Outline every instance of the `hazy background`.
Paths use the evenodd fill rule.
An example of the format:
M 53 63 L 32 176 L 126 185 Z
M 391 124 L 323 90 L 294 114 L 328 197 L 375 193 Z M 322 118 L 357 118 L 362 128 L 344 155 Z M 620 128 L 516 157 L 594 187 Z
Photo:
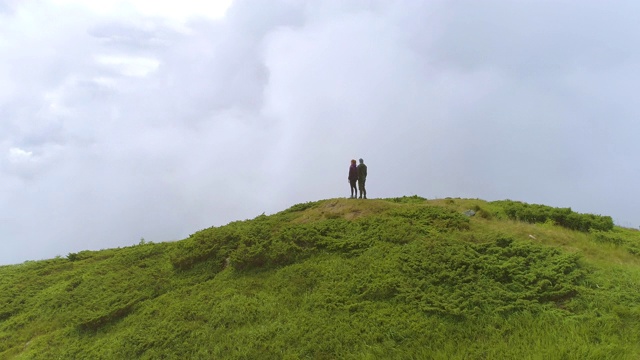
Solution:
M 200 229 L 281 211 L 297 203 L 350 195 L 347 179 L 349 160 L 362 157 L 369 168 L 368 197 L 418 195 L 429 198 L 468 197 L 488 200 L 511 199 L 612 216 L 619 226 L 640 226 L 638 135 L 640 131 L 640 48 L 637 44 L 639 3 L 630 1 L 520 1 L 256 0 L 197 1 L 103 0 L 0 0 L 0 264 L 18 263 L 81 251 L 132 245 L 143 239 L 156 242 L 181 239 Z

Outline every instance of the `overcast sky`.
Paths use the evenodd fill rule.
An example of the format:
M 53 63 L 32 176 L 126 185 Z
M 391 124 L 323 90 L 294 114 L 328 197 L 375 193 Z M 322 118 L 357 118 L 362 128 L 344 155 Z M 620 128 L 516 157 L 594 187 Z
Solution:
M 640 100 L 639 1 L 445 0 L 228 0 L 224 1 L 80 0 L 0 0 L 0 265 L 47 258 L 87 249 L 93 250 L 137 244 L 141 239 L 157 242 L 181 239 L 200 229 L 281 211 L 297 203 L 350 195 L 347 179 L 349 160 L 363 157 L 369 168 L 368 195 L 373 198 L 418 195 L 429 198 L 465 197 L 489 200 L 511 199 L 612 216 L 620 226 L 640 226 L 639 156 Z

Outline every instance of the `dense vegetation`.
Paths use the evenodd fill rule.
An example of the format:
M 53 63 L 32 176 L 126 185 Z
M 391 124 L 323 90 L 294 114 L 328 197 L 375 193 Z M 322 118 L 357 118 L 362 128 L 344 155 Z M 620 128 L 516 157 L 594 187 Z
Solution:
M 612 218 L 609 216 L 604 216 L 589 214 L 581 214 L 573 212 L 570 208 L 555 208 L 543 205 L 533 204 L 528 204 L 520 202 L 507 201 L 494 202 L 502 207 L 506 215 L 511 219 L 524 221 L 532 223 L 542 223 L 550 221 L 556 224 L 570 229 L 582 231 L 597 230 L 609 231 L 613 229 L 614 225 Z
M 470 199 L 427 200 L 414 196 L 379 200 L 332 199 L 296 205 L 279 213 L 199 231 L 182 241 L 170 243 L 144 243 L 124 248 L 74 253 L 59 258 L 0 267 L 0 359 L 382 359 L 639 359 L 640 351 L 640 231 L 613 226 L 612 218 L 511 201 L 488 202 Z

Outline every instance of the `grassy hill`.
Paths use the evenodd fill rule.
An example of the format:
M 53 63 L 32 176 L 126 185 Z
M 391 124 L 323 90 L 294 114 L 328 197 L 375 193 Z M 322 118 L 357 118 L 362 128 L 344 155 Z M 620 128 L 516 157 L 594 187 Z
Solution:
M 202 230 L 181 241 L 170 243 L 144 243 L 126 248 L 70 253 L 67 257 L 0 267 L 0 359 L 640 359 L 640 232 L 614 226 L 610 217 L 576 213 L 565 209 L 507 201 L 488 202 L 474 199 L 426 200 L 415 196 L 373 200 L 332 199 L 300 204 L 276 214 Z

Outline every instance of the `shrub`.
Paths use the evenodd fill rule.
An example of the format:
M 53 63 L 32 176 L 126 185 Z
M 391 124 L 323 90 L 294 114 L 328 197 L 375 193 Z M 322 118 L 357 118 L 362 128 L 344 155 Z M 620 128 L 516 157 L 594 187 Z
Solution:
M 312 202 L 308 202 L 296 204 L 292 206 L 288 209 L 284 210 L 282 213 L 298 212 L 313 208 L 318 206 L 320 202 L 321 201 L 316 201 Z
M 486 219 L 488 220 L 493 218 L 493 216 L 490 211 L 488 211 L 485 209 L 476 204 L 472 208 L 472 210 L 474 210 L 477 216 L 482 217 L 480 218 Z
M 554 221 L 558 225 L 569 229 L 587 232 L 591 229 L 606 231 L 612 230 L 614 225 L 611 217 L 591 214 L 582 214 L 574 212 L 569 208 L 556 208 L 544 205 L 530 204 L 507 200 L 491 202 L 491 204 L 500 205 L 509 219 L 533 223 L 544 223 L 550 220 Z
M 228 256 L 230 249 L 235 248 L 245 234 L 233 224 L 228 225 L 220 228 L 211 228 L 196 233 L 184 240 L 177 243 L 175 249 L 171 255 L 170 260 L 175 269 L 186 270 L 199 263 L 210 260 L 216 261 L 221 269 L 225 258 Z
M 132 310 L 136 302 L 130 302 L 130 303 L 119 306 L 114 308 L 108 312 L 91 318 L 83 321 L 78 324 L 78 329 L 85 331 L 96 331 L 100 328 L 106 325 L 117 321 L 123 318 L 129 314 Z
M 439 231 L 456 230 L 465 230 L 469 229 L 470 220 L 465 216 L 452 209 L 436 206 L 421 206 L 417 207 L 411 207 L 401 208 L 390 212 L 391 215 L 403 218 L 407 220 L 409 224 L 413 225 L 430 227 Z
M 600 243 L 608 243 L 613 244 L 617 246 L 623 245 L 625 243 L 624 239 L 620 236 L 616 234 L 608 232 L 597 230 L 591 230 L 590 233 L 593 240 Z
M 415 203 L 422 203 L 426 201 L 428 199 L 415 195 L 411 196 L 405 196 L 393 198 L 385 199 L 384 200 L 396 203 L 410 204 Z
M 577 286 L 585 274 L 578 263 L 579 255 L 567 254 L 556 249 L 525 242 L 518 242 L 509 237 L 499 237 L 494 241 L 482 244 L 471 244 L 459 242 L 415 242 L 405 247 L 401 256 L 402 268 L 408 282 L 399 287 L 399 296 L 406 301 L 415 303 L 422 310 L 429 313 L 466 317 L 475 316 L 488 311 L 503 313 L 511 313 L 524 310 L 533 311 L 546 303 L 558 304 L 565 302 L 577 294 Z
M 75 253 L 69 253 L 66 258 L 70 261 L 77 261 L 86 259 L 90 257 L 91 257 L 91 251 L 85 250 Z

